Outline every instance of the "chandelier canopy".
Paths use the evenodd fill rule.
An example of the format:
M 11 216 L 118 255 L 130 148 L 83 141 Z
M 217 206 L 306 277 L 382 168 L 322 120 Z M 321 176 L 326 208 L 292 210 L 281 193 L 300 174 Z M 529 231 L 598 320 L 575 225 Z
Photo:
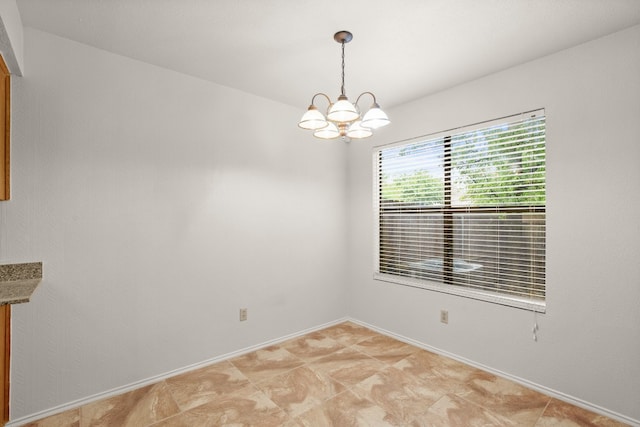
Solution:
M 312 97 L 311 104 L 306 112 L 299 121 L 298 126 L 303 129 L 312 130 L 315 137 L 326 139 L 332 139 L 341 137 L 345 140 L 370 137 L 375 129 L 388 125 L 390 121 L 377 103 L 375 95 L 371 92 L 364 92 L 357 97 L 355 104 L 350 103 L 345 92 L 345 44 L 352 40 L 353 36 L 349 31 L 340 31 L 334 34 L 334 40 L 341 44 L 342 54 L 341 92 L 334 104 L 325 93 L 317 93 Z M 361 115 L 358 103 L 364 95 L 370 95 L 373 99 L 373 103 L 365 114 Z M 327 109 L 326 116 L 315 106 L 315 101 L 318 96 L 326 98 L 329 104 Z

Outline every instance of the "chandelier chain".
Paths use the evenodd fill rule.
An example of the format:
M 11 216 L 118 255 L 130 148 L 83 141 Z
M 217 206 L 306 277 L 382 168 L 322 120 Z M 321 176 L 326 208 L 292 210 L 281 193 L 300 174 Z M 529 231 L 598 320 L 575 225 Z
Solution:
M 342 63 L 341 84 L 341 95 L 345 95 L 345 83 L 344 85 L 345 77 L 345 43 L 343 40 L 341 44 L 342 46 Z

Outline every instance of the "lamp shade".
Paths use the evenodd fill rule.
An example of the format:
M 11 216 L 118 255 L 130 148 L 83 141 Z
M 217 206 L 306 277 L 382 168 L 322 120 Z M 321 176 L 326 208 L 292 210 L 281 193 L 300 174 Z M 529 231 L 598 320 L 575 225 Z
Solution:
M 328 124 L 326 127 L 318 129 L 314 132 L 314 136 L 319 138 L 326 139 L 331 139 L 336 138 L 340 136 L 340 132 L 337 126 L 333 122 L 328 122 Z
M 327 116 L 329 120 L 337 122 L 350 122 L 355 120 L 359 118 L 359 114 L 354 105 L 349 101 L 345 95 L 340 95 L 335 103 L 330 106 Z
M 329 124 L 324 116 L 314 105 L 310 105 L 308 109 L 299 121 L 298 126 L 304 129 L 314 130 L 326 127 Z
M 350 125 L 346 133 L 347 137 L 355 139 L 366 138 L 372 135 L 373 131 L 369 128 L 361 126 L 361 121 L 356 121 Z
M 377 103 L 374 103 L 372 106 L 363 117 L 361 125 L 366 128 L 375 129 L 388 125 L 390 121 L 387 115 L 382 111 Z

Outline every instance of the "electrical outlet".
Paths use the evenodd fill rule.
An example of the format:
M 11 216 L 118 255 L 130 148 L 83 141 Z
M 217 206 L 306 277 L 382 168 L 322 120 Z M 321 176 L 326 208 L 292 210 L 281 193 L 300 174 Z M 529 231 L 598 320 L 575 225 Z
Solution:
M 248 313 L 247 312 L 247 308 L 240 308 L 239 315 L 239 320 L 242 321 L 246 321 Z
M 440 322 L 446 324 L 448 324 L 448 311 L 446 310 L 441 310 L 440 315 Z

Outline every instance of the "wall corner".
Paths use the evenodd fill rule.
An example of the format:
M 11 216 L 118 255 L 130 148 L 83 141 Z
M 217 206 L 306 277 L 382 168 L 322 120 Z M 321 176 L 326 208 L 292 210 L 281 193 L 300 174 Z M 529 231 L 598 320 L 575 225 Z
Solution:
M 24 69 L 23 40 L 23 27 L 22 22 L 17 4 L 15 0 L 0 0 L 0 51 L 2 54 L 9 70 L 12 75 L 22 76 Z

